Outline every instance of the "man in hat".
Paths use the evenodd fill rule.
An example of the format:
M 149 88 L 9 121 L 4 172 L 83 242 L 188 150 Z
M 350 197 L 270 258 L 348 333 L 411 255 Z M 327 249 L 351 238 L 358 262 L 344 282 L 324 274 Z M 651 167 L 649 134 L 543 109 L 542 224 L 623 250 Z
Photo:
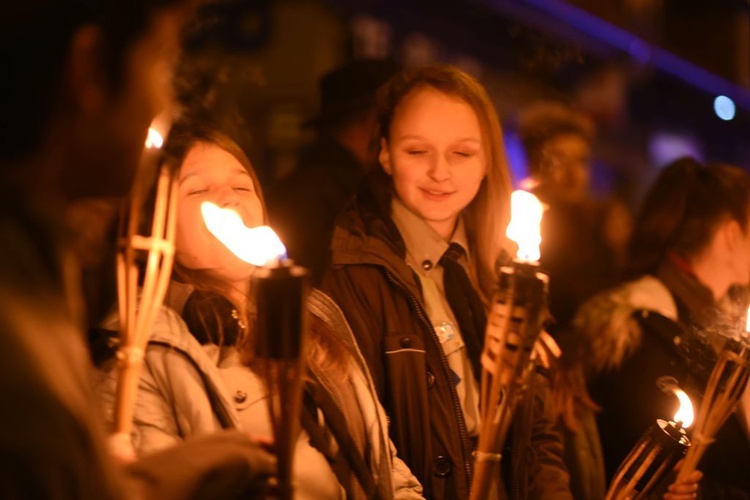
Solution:
M 117 465 L 109 455 L 92 385 L 93 373 L 82 330 L 84 316 L 76 260 L 71 250 L 72 232 L 61 216 L 69 204 L 88 197 L 124 195 L 130 187 L 151 119 L 169 104 L 169 75 L 178 52 L 181 28 L 195 9 L 194 0 L 28 0 L 3 3 L 0 9 L 0 57 L 5 67 L 0 83 L 0 247 L 0 479 L 0 497 L 45 499 L 244 498 L 262 488 L 273 464 L 268 452 L 238 433 L 225 433 L 197 440 L 127 465 Z
M 321 108 L 319 116 L 309 122 L 318 129 L 318 140 L 303 158 L 297 170 L 269 191 L 268 208 L 271 222 L 286 245 L 291 258 L 312 270 L 314 280 L 318 281 L 326 266 L 330 242 L 336 216 L 353 193 L 366 172 L 376 161 L 377 150 L 374 136 L 376 123 L 375 100 L 377 89 L 399 70 L 398 65 L 389 60 L 363 59 L 352 61 L 326 74 L 320 81 Z

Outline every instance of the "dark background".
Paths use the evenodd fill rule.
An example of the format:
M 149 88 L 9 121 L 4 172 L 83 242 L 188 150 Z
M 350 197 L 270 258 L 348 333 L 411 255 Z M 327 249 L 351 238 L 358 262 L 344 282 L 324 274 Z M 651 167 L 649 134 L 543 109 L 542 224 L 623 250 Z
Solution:
M 517 181 L 525 176 L 525 162 L 514 131 L 518 114 L 527 104 L 540 99 L 559 99 L 589 113 L 598 125 L 594 183 L 600 193 L 616 192 L 634 207 L 661 164 L 688 153 L 707 161 L 722 161 L 750 169 L 750 2 L 743 0 L 445 0 L 224 0 L 207 5 L 189 45 L 180 80 L 180 95 L 191 113 L 219 125 L 245 148 L 266 186 L 294 170 L 300 155 L 315 136 L 303 123 L 318 111 L 318 77 L 354 57 L 392 57 L 406 67 L 437 61 L 456 64 L 478 78 L 487 88 L 496 105 L 505 129 L 509 158 Z M 725 122 L 714 113 L 714 98 L 726 94 L 736 103 L 736 116 Z

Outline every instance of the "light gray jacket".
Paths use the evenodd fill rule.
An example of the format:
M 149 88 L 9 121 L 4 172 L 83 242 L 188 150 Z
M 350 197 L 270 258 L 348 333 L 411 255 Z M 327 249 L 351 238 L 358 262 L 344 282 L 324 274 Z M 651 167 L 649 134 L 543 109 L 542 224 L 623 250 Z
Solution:
M 134 414 L 133 447 L 139 456 L 172 446 L 183 440 L 227 428 L 243 429 L 238 412 L 254 401 L 234 397 L 243 387 L 234 387 L 222 377 L 216 363 L 189 331 L 187 326 L 175 309 L 163 305 L 156 319 L 146 352 Z M 422 498 L 421 485 L 405 464 L 397 456 L 388 436 L 386 416 L 378 401 L 372 381 L 346 321 L 338 307 L 330 298 L 321 292 L 313 289 L 308 302 L 309 311 L 339 333 L 355 354 L 354 366 L 347 381 L 334 381 L 311 366 L 323 386 L 330 384 L 350 384 L 347 394 L 354 393 L 367 427 L 367 445 L 370 470 L 383 498 Z M 99 382 L 100 392 L 108 422 L 113 422 L 113 414 L 117 373 L 114 361 L 104 365 Z M 111 329 L 117 329 L 117 318 L 105 325 Z

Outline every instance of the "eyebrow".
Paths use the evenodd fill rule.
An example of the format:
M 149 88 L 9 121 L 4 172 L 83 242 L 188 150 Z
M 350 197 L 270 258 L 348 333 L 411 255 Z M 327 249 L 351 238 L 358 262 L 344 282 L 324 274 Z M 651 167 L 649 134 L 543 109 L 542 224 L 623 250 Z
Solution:
M 245 176 L 252 180 L 252 177 L 246 169 L 240 167 L 233 170 L 232 174 L 238 175 L 237 174 Z M 198 176 L 200 174 L 192 172 L 179 179 L 178 185 L 182 185 L 185 181 L 192 177 Z
M 420 140 L 424 140 L 423 136 L 412 134 L 408 134 L 397 137 L 398 140 L 409 140 L 413 139 Z M 457 140 L 454 142 L 471 142 L 480 143 L 481 141 L 480 139 L 473 137 L 465 137 Z

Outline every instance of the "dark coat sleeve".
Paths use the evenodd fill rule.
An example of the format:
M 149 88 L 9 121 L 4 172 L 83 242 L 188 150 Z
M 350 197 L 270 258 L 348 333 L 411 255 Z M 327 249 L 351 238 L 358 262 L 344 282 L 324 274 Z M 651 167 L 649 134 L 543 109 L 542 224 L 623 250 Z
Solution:
M 517 457 L 527 462 L 528 478 L 528 498 L 573 499 L 569 486 L 569 477 L 563 461 L 563 447 L 562 438 L 557 426 L 553 411 L 549 380 L 546 376 L 536 374 L 527 396 L 528 400 L 523 403 L 524 414 L 523 418 L 529 419 L 523 425 L 529 425 L 528 448 L 525 452 L 526 456 Z
M 379 287 L 382 280 L 376 268 L 346 267 L 330 269 L 325 275 L 321 288 L 326 293 L 340 306 L 353 332 L 361 352 L 367 363 L 381 402 L 385 401 L 386 383 L 386 378 L 382 344 L 386 327 L 381 312 L 382 308 L 376 302 L 378 297 L 383 296 L 374 289 L 367 291 L 362 290 L 361 283 L 369 283 L 373 287 Z

